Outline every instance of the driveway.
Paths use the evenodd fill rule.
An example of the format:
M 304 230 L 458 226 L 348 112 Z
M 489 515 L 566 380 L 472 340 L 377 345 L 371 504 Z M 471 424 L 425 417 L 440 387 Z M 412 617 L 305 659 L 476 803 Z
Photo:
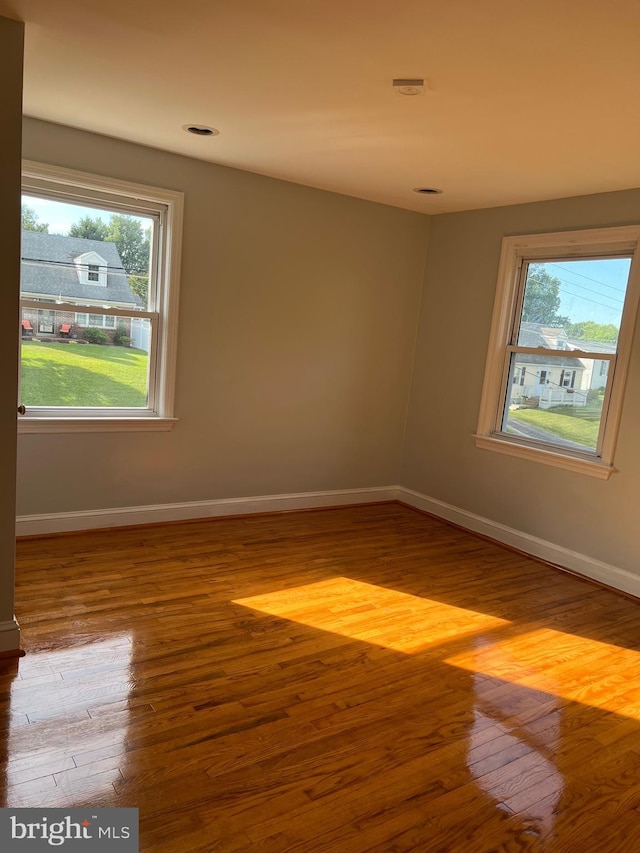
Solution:
M 508 418 L 507 423 L 507 430 L 508 434 L 514 435 L 533 440 L 547 443 L 559 447 L 564 447 L 574 450 L 593 453 L 595 448 L 576 443 L 559 437 L 542 429 L 512 418 Z

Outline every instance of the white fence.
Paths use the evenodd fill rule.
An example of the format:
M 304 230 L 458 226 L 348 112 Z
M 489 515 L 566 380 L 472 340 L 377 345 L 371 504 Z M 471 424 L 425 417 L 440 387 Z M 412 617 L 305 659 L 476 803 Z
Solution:
M 132 339 L 132 346 L 136 348 L 144 350 L 148 353 L 150 351 L 151 323 L 147 318 L 132 318 L 131 323 L 131 331 L 130 335 Z

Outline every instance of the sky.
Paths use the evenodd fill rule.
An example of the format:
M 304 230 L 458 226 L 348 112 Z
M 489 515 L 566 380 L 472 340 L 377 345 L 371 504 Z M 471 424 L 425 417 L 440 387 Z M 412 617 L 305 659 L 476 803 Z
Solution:
M 559 314 L 569 316 L 571 322 L 575 323 L 587 320 L 605 324 L 611 323 L 619 328 L 630 266 L 630 258 L 613 258 L 572 261 L 545 262 L 544 267 L 552 275 L 561 281 L 560 293 L 561 301 Z
M 22 198 L 23 203 L 35 211 L 39 221 L 49 224 L 49 233 L 67 235 L 71 225 L 78 222 L 81 217 L 88 216 L 100 219 L 108 224 L 113 212 L 101 210 L 94 207 L 88 207 L 30 196 L 25 194 Z M 132 215 L 132 218 L 138 219 L 144 228 L 150 227 L 152 220 L 142 217 Z

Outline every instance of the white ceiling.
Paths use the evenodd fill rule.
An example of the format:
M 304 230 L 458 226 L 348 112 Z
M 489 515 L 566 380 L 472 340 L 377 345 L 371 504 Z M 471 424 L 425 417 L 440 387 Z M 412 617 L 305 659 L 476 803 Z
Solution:
M 287 0 L 0 0 L 0 13 L 26 21 L 25 111 L 28 115 L 287 180 L 428 213 L 468 209 L 622 189 L 640 186 L 640 0 Z M 395 77 L 424 77 L 429 89 L 417 97 L 400 96 L 390 85 Z M 196 138 L 180 129 L 184 123 L 208 124 L 220 130 L 220 137 Z M 443 188 L 442 196 L 419 196 L 411 190 L 419 185 Z

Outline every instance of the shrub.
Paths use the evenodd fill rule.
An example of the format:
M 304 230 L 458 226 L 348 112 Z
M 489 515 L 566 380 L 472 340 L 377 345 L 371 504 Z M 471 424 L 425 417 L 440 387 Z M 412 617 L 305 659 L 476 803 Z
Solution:
M 113 344 L 117 346 L 128 346 L 131 342 L 133 339 L 126 334 L 126 329 L 124 325 L 120 324 L 117 328 L 113 335 L 112 340 Z
M 98 344 L 106 344 L 109 340 L 109 336 L 98 328 L 90 327 L 83 330 L 83 336 L 89 343 Z

